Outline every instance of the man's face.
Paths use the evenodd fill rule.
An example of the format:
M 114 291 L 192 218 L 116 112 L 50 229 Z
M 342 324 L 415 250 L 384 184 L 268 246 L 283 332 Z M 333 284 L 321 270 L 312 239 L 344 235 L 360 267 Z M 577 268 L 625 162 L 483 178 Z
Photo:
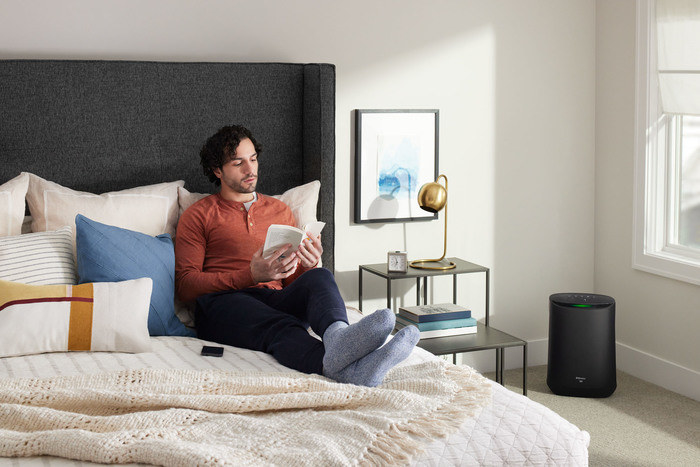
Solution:
M 234 156 L 219 169 L 214 169 L 214 174 L 221 180 L 221 192 L 224 196 L 229 195 L 233 199 L 237 200 L 239 194 L 248 194 L 255 192 L 257 181 L 258 169 L 257 155 L 253 143 L 247 138 L 240 141 Z

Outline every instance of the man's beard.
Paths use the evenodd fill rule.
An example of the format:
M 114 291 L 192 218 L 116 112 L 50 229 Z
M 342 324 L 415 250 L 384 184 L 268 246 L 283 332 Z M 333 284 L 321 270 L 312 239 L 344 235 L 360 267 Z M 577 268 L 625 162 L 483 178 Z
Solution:
M 257 183 L 257 175 L 254 181 L 249 184 L 241 182 L 231 182 L 227 184 L 230 189 L 238 193 L 251 193 L 255 192 L 256 187 Z M 245 178 L 250 178 L 249 176 Z

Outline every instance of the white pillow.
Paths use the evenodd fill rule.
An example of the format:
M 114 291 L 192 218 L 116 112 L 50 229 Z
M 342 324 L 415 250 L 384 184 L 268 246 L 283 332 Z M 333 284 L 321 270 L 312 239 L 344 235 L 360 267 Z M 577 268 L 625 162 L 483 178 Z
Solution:
M 290 207 L 295 219 L 296 226 L 300 228 L 309 223 L 317 220 L 316 215 L 320 186 L 320 181 L 314 180 L 314 181 L 292 188 L 279 195 L 272 196 L 282 201 Z M 180 215 L 194 203 L 210 194 L 192 193 L 183 187 L 178 188 L 179 197 Z
M 25 172 L 21 174 L 5 183 L 0 186 L 0 237 L 11 236 L 20 234 L 25 211 L 25 196 L 28 188 L 29 178 Z
M 0 238 L 0 279 L 28 284 L 75 284 L 77 280 L 73 250 L 73 230 L 69 225 L 55 231 L 34 233 Z
M 185 187 L 179 187 L 178 190 L 179 215 L 181 216 L 183 212 L 192 205 L 198 201 L 210 195 L 211 194 L 205 193 L 199 193 L 189 192 Z
M 0 280 L 0 357 L 18 356 L 48 352 L 89 351 L 149 352 L 151 348 L 147 322 L 152 285 L 150 277 L 120 282 L 101 282 L 76 285 L 30 285 Z
M 320 187 L 320 181 L 315 180 L 306 184 L 292 188 L 279 195 L 274 195 L 274 197 L 282 201 L 290 207 L 294 216 L 297 227 L 302 228 L 306 225 L 317 220 L 316 216 Z
M 27 193 L 27 201 L 32 218 L 32 231 L 37 232 L 57 229 L 67 225 L 73 226 L 78 213 L 98 222 L 155 236 L 165 233 L 174 235 L 178 217 L 178 187 L 185 185 L 183 180 L 138 187 L 99 195 L 70 189 L 29 173 L 29 187 Z

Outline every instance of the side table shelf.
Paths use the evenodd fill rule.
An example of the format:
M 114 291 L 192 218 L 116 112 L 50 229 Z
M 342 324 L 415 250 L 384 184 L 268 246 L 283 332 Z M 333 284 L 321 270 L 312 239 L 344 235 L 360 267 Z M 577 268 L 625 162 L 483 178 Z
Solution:
M 453 303 L 457 303 L 457 274 L 485 273 L 485 324 L 477 323 L 477 332 L 473 334 L 422 339 L 418 342 L 418 346 L 436 355 L 453 355 L 453 363 L 456 363 L 456 353 L 496 349 L 496 382 L 503 385 L 504 355 L 504 349 L 508 347 L 523 346 L 523 394 L 527 396 L 527 342 L 497 329 L 489 325 L 489 299 L 490 277 L 488 268 L 457 258 L 453 257 L 446 259 L 453 262 L 458 266 L 448 270 L 441 270 L 409 269 L 406 273 L 388 272 L 386 263 L 359 265 L 359 308 L 362 312 L 363 288 L 363 272 L 367 272 L 383 278 L 387 281 L 387 308 L 391 308 L 391 284 L 393 280 L 402 279 L 416 279 L 416 304 L 421 305 L 420 288 L 421 278 L 423 282 L 423 304 L 427 304 L 427 277 L 453 275 Z

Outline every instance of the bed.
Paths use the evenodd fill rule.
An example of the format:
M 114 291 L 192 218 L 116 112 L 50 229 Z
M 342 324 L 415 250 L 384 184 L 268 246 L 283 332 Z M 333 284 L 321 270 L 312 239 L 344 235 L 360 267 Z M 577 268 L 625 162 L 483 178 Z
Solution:
M 263 146 L 259 192 L 276 195 L 292 206 L 298 221 L 312 217 L 325 222 L 323 266 L 334 272 L 335 158 L 335 66 L 327 64 L 243 63 L 179 63 L 114 61 L 0 60 L 0 219 L 0 290 L 26 293 L 22 282 L 51 292 L 59 284 L 71 293 L 68 305 L 53 299 L 51 307 L 63 306 L 67 344 L 48 339 L 50 319 L 15 317 L 10 328 L 0 309 L 0 331 L 7 342 L 0 347 L 0 423 L 0 452 L 13 457 L 0 458 L 2 465 L 88 465 L 91 461 L 172 465 L 219 464 L 335 465 L 364 464 L 458 465 L 587 465 L 589 435 L 543 406 L 487 380 L 470 368 L 449 365 L 419 348 L 390 374 L 378 390 L 350 387 L 288 370 L 266 354 L 225 346 L 223 358 L 201 357 L 203 342 L 191 336 L 189 310 L 172 300 L 172 289 L 158 288 L 161 302 L 154 304 L 157 286 L 167 283 L 167 264 L 147 280 L 132 276 L 113 281 L 105 280 L 103 263 L 134 254 L 147 269 L 157 262 L 148 255 L 171 255 L 164 233 L 176 235 L 177 217 L 192 201 L 214 189 L 198 167 L 198 151 L 205 139 L 226 123 L 247 125 Z M 18 264 L 31 256 L 21 243 L 35 245 L 45 242 L 62 245 L 61 253 L 40 257 L 27 266 Z M 94 304 L 92 340 L 70 319 L 80 319 L 87 293 Z M 118 420 L 138 425 L 105 443 L 105 420 Z M 415 411 L 389 420 L 377 418 L 381 408 L 393 404 L 403 412 L 414 403 Z M 181 421 L 176 430 L 171 418 L 152 430 L 153 417 L 166 414 Z M 199 423 L 185 443 L 180 436 L 195 420 Z M 253 437 L 256 430 L 274 430 L 279 436 Z M 78 257 L 80 265 L 93 261 L 91 270 L 72 267 Z M 12 271 L 29 268 L 33 273 L 18 278 Z M 92 276 L 88 292 L 76 282 Z M 347 308 L 351 322 L 360 318 L 358 310 Z M 105 409 L 106 400 L 125 405 Z M 72 222 L 78 212 L 91 219 Z M 236 405 L 238 412 L 225 413 L 228 405 Z M 135 406 L 147 398 L 153 406 Z M 225 445 L 233 437 L 239 445 Z

